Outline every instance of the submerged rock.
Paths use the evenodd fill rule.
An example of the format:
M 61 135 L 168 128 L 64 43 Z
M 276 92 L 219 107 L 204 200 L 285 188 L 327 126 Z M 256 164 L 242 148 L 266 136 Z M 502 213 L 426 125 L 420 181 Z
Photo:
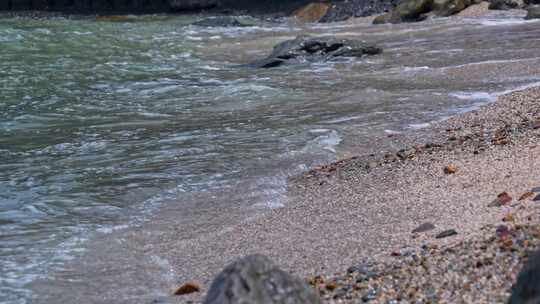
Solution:
M 242 21 L 235 17 L 229 16 L 217 16 L 219 17 L 214 17 L 208 18 L 195 22 L 191 23 L 191 25 L 199 26 L 204 27 L 243 27 L 252 26 L 252 25 Z
M 246 303 L 269 304 L 318 304 L 322 302 L 313 289 L 302 280 L 292 276 L 277 267 L 271 260 L 264 256 L 260 255 L 251 255 L 238 260 L 226 267 L 214 280 L 203 303 L 206 304 L 242 304 Z
M 508 304 L 515 304 L 540 303 L 540 252 L 537 252 L 533 255 L 532 255 L 518 276 L 516 284 L 512 287 L 512 291 L 510 299 Z
M 526 19 L 536 19 L 540 18 L 540 5 L 535 5 L 533 6 L 529 6 L 527 9 L 527 14 L 525 18 Z
M 296 63 L 308 61 L 325 61 L 337 57 L 361 57 L 367 55 L 373 55 L 381 53 L 382 49 L 372 45 L 369 45 L 361 41 L 346 39 L 338 39 L 331 37 L 320 37 L 300 36 L 294 39 L 282 42 L 275 46 L 272 52 L 267 58 L 253 62 L 249 66 L 260 68 L 267 68 L 276 67 L 288 63 Z

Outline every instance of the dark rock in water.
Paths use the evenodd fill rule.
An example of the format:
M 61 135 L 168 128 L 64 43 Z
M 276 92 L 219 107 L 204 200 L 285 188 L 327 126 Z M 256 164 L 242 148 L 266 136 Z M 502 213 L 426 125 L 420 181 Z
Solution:
M 397 5 L 398 0 L 349 0 L 351 1 L 336 2 L 330 7 L 328 11 L 320 20 L 320 22 L 337 22 L 346 20 L 352 17 L 364 17 L 383 13 L 387 12 Z
M 515 9 L 520 8 L 524 6 L 524 2 L 520 0 L 491 0 L 488 8 L 491 10 L 504 10 Z
M 249 66 L 260 68 L 267 68 L 276 67 L 286 63 L 296 63 L 310 61 L 325 61 L 337 57 L 361 57 L 367 55 L 373 55 L 381 53 L 382 49 L 372 45 L 369 45 L 361 41 L 345 39 L 338 39 L 330 37 L 320 37 L 300 36 L 294 39 L 282 42 L 275 46 L 272 52 L 267 58 L 253 62 Z
M 458 234 L 454 229 L 450 229 L 442 232 L 437 235 L 436 238 L 439 239 L 448 237 L 453 236 Z
M 313 289 L 302 280 L 294 277 L 280 269 L 266 257 L 261 255 L 251 255 L 236 261 L 225 268 L 214 280 L 203 303 L 206 304 L 242 304 L 246 303 L 269 304 L 317 304 L 322 302 Z
M 218 2 L 217 0 L 168 0 L 170 8 L 174 11 L 193 11 L 213 8 L 217 6 Z
M 217 16 L 219 17 L 214 17 L 208 18 L 192 23 L 191 25 L 199 26 L 204 27 L 243 27 L 250 26 L 252 25 L 241 21 L 237 18 L 230 16 Z
M 536 19 L 540 18 L 540 5 L 535 5 L 533 6 L 529 6 L 527 9 L 527 14 L 525 18 L 526 19 Z
M 513 285 L 509 304 L 517 304 L 540 303 L 540 252 L 537 252 L 532 255 L 518 276 L 517 282 Z
M 540 194 L 536 195 L 533 199 L 533 201 L 537 202 L 540 201 Z
M 429 223 L 424 223 L 419 226 L 412 231 L 412 233 L 420 233 L 435 229 L 435 225 L 431 223 L 427 222 Z

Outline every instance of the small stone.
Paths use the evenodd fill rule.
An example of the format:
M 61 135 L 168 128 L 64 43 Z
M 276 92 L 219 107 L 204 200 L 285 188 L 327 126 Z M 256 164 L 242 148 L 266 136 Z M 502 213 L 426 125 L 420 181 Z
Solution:
M 503 239 L 508 237 L 511 235 L 510 231 L 507 226 L 503 225 L 498 225 L 496 229 L 496 234 L 499 238 Z
M 338 290 L 334 293 L 334 294 L 333 298 L 336 299 L 340 298 L 344 298 L 348 293 L 347 289 L 342 288 Z
M 512 201 L 512 197 L 507 194 L 509 193 L 503 192 L 499 194 L 496 199 L 491 202 L 488 206 L 489 207 L 499 207 L 507 204 Z
M 189 282 L 187 282 L 179 287 L 175 290 L 174 295 L 184 295 L 193 293 L 198 292 L 200 292 L 200 286 L 195 283 Z
M 332 291 L 336 289 L 337 287 L 337 286 L 336 282 L 332 282 L 334 281 L 326 283 L 325 288 L 330 291 Z
M 457 172 L 457 166 L 456 166 L 452 164 L 449 165 L 443 168 L 443 170 L 445 174 L 453 174 Z
M 365 274 L 369 272 L 368 266 L 366 265 L 360 265 L 358 266 L 352 266 L 347 269 L 347 273 L 353 273 L 357 272 L 358 273 Z
M 453 236 L 459 234 L 454 229 L 450 229 L 442 232 L 437 235 L 436 238 L 439 239 L 448 237 Z
M 420 233 L 435 229 L 436 228 L 435 225 L 429 222 L 427 222 L 422 224 L 413 230 L 412 233 Z
M 518 200 L 521 201 L 531 197 L 534 196 L 535 193 L 531 191 L 527 192 L 523 194 L 522 194 Z
M 514 216 L 510 213 L 508 213 L 502 220 L 505 222 L 513 222 L 514 220 Z
M 540 194 L 537 195 L 537 196 L 533 198 L 533 201 L 538 202 L 536 201 L 540 201 Z

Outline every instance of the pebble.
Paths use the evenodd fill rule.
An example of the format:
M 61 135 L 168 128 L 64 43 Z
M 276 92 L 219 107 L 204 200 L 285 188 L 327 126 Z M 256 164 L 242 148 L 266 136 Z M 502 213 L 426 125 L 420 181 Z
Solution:
M 179 287 L 175 290 L 174 295 L 184 295 L 193 293 L 198 292 L 200 292 L 200 287 L 198 284 L 190 282 L 187 282 Z
M 457 235 L 459 233 L 453 229 L 449 229 L 451 230 L 446 230 L 438 234 L 436 237 L 438 239 L 444 238 Z
M 420 233 L 435 229 L 436 228 L 435 225 L 429 222 L 422 224 L 413 230 L 412 233 Z
M 447 166 L 443 168 L 443 170 L 445 174 L 452 174 L 456 173 L 458 169 L 457 170 L 457 166 L 451 164 Z
M 518 200 L 521 201 L 522 201 L 530 197 L 534 196 L 535 193 L 531 191 L 527 192 L 523 194 L 522 194 Z
M 506 192 L 503 192 L 499 194 L 496 199 L 491 202 L 488 206 L 489 207 L 499 207 L 507 204 L 512 201 L 512 197 Z

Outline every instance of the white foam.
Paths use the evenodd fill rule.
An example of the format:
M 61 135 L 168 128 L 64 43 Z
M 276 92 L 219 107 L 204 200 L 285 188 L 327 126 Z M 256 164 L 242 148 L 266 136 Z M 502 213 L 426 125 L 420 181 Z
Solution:
M 364 116 L 359 115 L 358 116 L 354 116 L 339 118 L 324 122 L 326 124 L 333 124 L 345 122 L 354 120 L 362 118 Z
M 314 145 L 325 150 L 335 153 L 336 151 L 336 147 L 341 143 L 342 139 L 342 138 L 338 133 L 337 131 L 333 130 L 332 129 L 329 133 L 322 135 L 319 136 L 314 139 L 308 147 Z
M 481 20 L 480 19 L 479 24 L 486 26 L 507 26 L 523 24 L 530 23 L 538 22 L 538 20 L 537 19 L 527 20 L 520 18 L 522 19 L 489 19 Z
M 385 133 L 391 135 L 401 134 L 403 132 L 389 129 L 385 129 L 384 132 Z
M 109 234 L 115 231 L 124 229 L 129 228 L 129 225 L 115 225 L 117 226 L 107 227 L 102 227 L 97 229 L 97 232 L 107 234 Z
M 450 93 L 449 95 L 456 98 L 463 100 L 484 100 L 493 101 L 498 97 L 494 93 L 490 93 L 486 92 L 477 91 L 475 92 L 458 92 Z
M 527 89 L 540 86 L 540 82 L 535 82 L 528 84 L 501 91 L 491 93 L 487 92 L 478 91 L 472 92 L 454 92 L 448 95 L 464 100 L 474 100 L 492 102 L 496 100 L 500 96 L 505 95 L 510 93 Z
M 498 64 L 513 63 L 531 61 L 535 61 L 540 60 L 540 57 L 532 57 L 534 58 L 517 59 L 497 60 L 489 60 L 477 62 L 468 63 L 459 65 L 444 67 L 442 69 L 462 68 L 463 67 L 479 65 L 492 64 Z
M 421 123 L 417 124 L 409 124 L 409 128 L 416 130 L 417 130 L 430 127 L 431 125 L 431 123 Z
M 403 70 L 406 72 L 412 72 L 425 70 L 429 70 L 431 68 L 428 66 L 420 66 L 418 67 L 405 67 Z

